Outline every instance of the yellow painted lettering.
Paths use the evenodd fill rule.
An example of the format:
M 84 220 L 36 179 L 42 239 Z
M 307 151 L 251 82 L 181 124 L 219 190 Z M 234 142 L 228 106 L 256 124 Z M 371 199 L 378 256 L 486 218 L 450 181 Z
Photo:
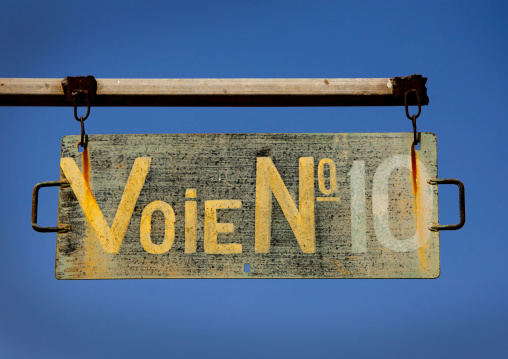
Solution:
M 185 204 L 185 253 L 196 253 L 196 238 L 197 216 L 197 201 L 187 201 Z M 196 198 L 196 189 L 186 189 L 185 197 L 189 198 Z
M 140 226 L 140 240 L 143 247 L 148 253 L 155 254 L 161 254 L 167 252 L 173 244 L 175 235 L 175 215 L 172 207 L 168 203 L 161 201 L 153 201 L 143 209 Z M 165 228 L 164 241 L 159 245 L 153 243 L 151 239 L 151 227 L 152 213 L 157 210 L 162 212 L 164 216 Z
M 151 158 L 145 157 L 136 158 L 128 179 L 118 208 L 111 229 L 108 225 L 87 183 L 75 162 L 73 158 L 61 158 L 61 167 L 74 192 L 85 215 L 106 253 L 117 253 L 120 247 L 124 237 L 138 198 L 145 181 L 150 166 Z
M 242 245 L 237 243 L 219 244 L 217 240 L 218 233 L 231 233 L 234 229 L 234 225 L 231 223 L 217 223 L 217 209 L 230 209 L 241 208 L 242 202 L 239 200 L 211 200 L 205 202 L 205 224 L 204 245 L 205 253 L 218 254 L 223 254 L 242 253 Z
M 268 253 L 270 248 L 271 232 L 272 194 L 273 193 L 290 225 L 297 240 L 301 248 L 304 253 L 315 253 L 315 228 L 314 205 L 314 161 L 312 157 L 303 157 L 299 159 L 299 211 L 293 201 L 284 183 L 271 158 L 267 157 L 257 157 L 256 199 L 255 220 L 255 252 L 260 253 Z
M 326 195 L 329 195 L 337 191 L 336 168 L 335 164 L 332 159 L 325 158 L 320 161 L 318 167 L 318 178 L 319 188 L 322 193 Z M 324 171 L 324 165 L 327 164 L 329 168 L 329 188 L 327 188 L 325 184 Z

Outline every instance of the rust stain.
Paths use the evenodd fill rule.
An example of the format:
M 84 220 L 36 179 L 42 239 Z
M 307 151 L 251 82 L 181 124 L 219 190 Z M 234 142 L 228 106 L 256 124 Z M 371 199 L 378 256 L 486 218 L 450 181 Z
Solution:
M 415 219 L 416 232 L 418 236 L 420 243 L 423 243 L 427 234 L 426 231 L 425 223 L 423 222 L 424 218 L 424 210 L 422 194 L 419 190 L 418 175 L 418 152 L 415 148 L 415 144 L 413 141 L 411 148 L 411 166 L 412 186 L 414 197 Z M 427 266 L 427 260 L 426 251 L 427 245 L 420 245 L 418 251 L 418 255 L 420 262 L 420 266 L 422 273 L 426 270 Z
M 119 168 L 122 168 L 122 164 L 119 164 Z
M 88 150 L 87 146 L 85 146 L 82 153 L 83 173 L 84 178 L 87 185 L 90 187 L 90 181 L 89 183 L 90 173 L 90 167 Z
M 326 79 L 325 78 L 324 83 L 327 85 L 329 85 L 329 81 Z
M 85 228 L 86 234 L 84 240 L 85 253 L 83 258 L 84 262 L 83 265 L 85 270 L 89 273 L 88 275 L 93 278 L 102 278 L 107 277 L 107 271 L 105 265 L 106 262 L 104 256 L 104 252 L 100 246 L 100 241 L 97 237 L 87 221 L 86 230 Z M 90 158 L 88 148 L 89 147 L 85 146 L 82 153 L 82 170 L 85 183 L 91 190 L 90 181 Z M 94 200 L 92 192 L 92 198 L 86 196 L 84 205 L 90 212 L 91 208 L 91 202 Z

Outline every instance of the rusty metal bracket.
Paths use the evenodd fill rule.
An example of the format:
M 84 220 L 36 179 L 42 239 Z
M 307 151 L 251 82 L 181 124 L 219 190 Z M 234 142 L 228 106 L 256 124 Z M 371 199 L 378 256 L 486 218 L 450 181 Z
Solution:
M 429 98 L 427 94 L 426 84 L 427 78 L 420 75 L 416 74 L 409 76 L 401 77 L 397 77 L 393 78 L 392 82 L 393 90 L 393 94 L 395 98 L 404 99 L 409 90 L 410 92 L 407 97 L 407 103 L 410 105 L 418 105 L 417 93 L 421 94 L 420 95 L 420 105 L 429 105 Z
M 81 76 L 73 77 L 69 76 L 64 79 L 62 83 L 62 86 L 67 98 L 67 102 L 72 102 L 76 99 L 84 102 L 87 98 L 90 103 L 94 98 L 97 92 L 97 81 L 93 76 L 89 75 L 90 76 Z
M 40 188 L 45 187 L 52 187 L 57 186 L 64 187 L 68 187 L 69 185 L 68 181 L 64 180 L 65 181 L 51 181 L 43 182 L 36 184 L 33 190 L 32 203 L 31 224 L 33 229 L 38 232 L 53 232 L 64 233 L 69 231 L 69 225 L 60 225 L 56 227 L 41 227 L 37 225 L 38 198 L 38 192 Z
M 450 184 L 454 184 L 458 186 L 459 190 L 459 197 L 460 219 L 460 223 L 453 225 L 447 225 L 431 224 L 429 228 L 431 231 L 450 230 L 457 230 L 463 227 L 465 223 L 465 196 L 464 185 L 460 180 L 456 179 L 443 179 L 433 178 L 428 181 L 429 185 Z

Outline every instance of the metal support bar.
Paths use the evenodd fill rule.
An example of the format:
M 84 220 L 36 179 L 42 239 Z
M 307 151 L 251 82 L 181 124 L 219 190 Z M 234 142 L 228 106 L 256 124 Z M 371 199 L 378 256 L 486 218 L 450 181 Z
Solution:
M 97 90 L 93 100 L 93 106 L 184 106 L 196 107 L 205 106 L 217 107 L 221 106 L 254 107 L 346 106 L 404 106 L 404 95 L 400 96 L 400 88 L 407 85 L 406 78 L 375 78 L 335 79 L 322 78 L 318 79 L 96 79 Z M 70 84 L 62 79 L 30 79 L 0 78 L 0 106 L 72 106 L 65 89 Z M 413 75 L 408 86 L 419 89 L 422 94 L 422 105 L 428 105 L 428 100 L 425 85 L 426 79 L 420 75 Z M 415 96 L 408 99 L 409 105 L 417 105 Z

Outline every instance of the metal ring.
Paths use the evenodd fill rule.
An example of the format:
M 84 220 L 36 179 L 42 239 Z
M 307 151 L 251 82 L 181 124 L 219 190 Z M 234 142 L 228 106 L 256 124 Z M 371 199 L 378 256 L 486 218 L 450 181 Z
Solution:
M 409 112 L 407 98 L 408 93 L 413 92 L 415 92 L 417 97 L 418 111 L 417 115 L 416 113 L 416 117 L 417 118 L 420 116 L 421 112 L 421 96 L 419 91 L 415 89 L 409 89 L 404 95 L 404 99 L 406 115 L 408 119 L 412 120 L 413 116 L 415 116 L 415 115 L 411 116 L 410 117 Z
M 78 117 L 77 114 L 77 106 L 76 101 L 77 95 L 80 93 L 73 94 L 74 114 L 74 116 L 77 121 L 86 120 L 88 117 L 90 113 L 90 96 L 88 92 L 83 92 L 86 94 L 87 110 L 86 115 L 83 117 Z

